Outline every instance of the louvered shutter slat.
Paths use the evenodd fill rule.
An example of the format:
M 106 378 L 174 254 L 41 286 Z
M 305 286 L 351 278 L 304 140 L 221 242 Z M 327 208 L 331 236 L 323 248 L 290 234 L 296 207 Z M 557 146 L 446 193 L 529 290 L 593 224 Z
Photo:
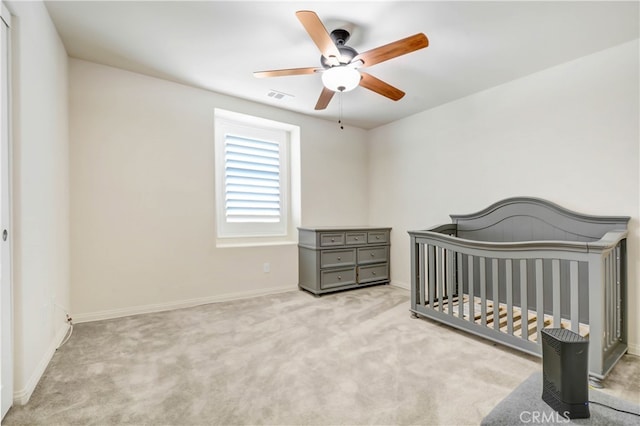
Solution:
M 275 142 L 247 139 L 226 134 L 225 141 L 225 214 L 228 222 L 255 222 L 272 223 L 281 221 L 280 160 L 280 145 Z

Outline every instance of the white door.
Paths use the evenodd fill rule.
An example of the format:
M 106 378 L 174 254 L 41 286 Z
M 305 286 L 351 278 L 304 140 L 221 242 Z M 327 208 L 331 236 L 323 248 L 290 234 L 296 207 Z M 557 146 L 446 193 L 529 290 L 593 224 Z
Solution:
M 9 35 L 10 15 L 4 4 L 0 4 L 0 121 L 0 248 L 0 345 L 0 380 L 1 418 L 3 418 L 13 403 L 13 353 L 12 300 L 10 218 L 10 160 L 9 139 L 10 135 L 9 121 Z

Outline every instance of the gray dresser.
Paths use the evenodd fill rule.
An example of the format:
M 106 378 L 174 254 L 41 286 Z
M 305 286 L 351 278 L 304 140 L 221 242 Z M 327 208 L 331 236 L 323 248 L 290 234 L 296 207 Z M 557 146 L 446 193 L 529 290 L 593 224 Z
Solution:
M 299 232 L 299 287 L 316 295 L 336 291 L 377 284 L 388 284 L 390 275 L 389 262 L 390 228 L 368 227 L 300 227 Z

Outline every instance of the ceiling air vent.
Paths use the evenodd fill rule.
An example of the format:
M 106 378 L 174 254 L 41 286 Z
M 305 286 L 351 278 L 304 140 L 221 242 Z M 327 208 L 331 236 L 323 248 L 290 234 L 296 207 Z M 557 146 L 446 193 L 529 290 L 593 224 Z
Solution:
M 274 99 L 279 100 L 284 100 L 288 98 L 293 98 L 294 96 L 293 95 L 278 91 L 272 89 L 268 92 L 267 96 Z

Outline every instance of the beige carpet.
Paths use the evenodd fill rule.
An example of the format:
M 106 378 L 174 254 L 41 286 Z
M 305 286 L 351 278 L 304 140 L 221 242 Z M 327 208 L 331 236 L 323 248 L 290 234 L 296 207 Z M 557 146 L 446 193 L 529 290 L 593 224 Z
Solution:
M 410 318 L 408 291 L 386 285 L 318 297 L 299 291 L 166 312 L 77 325 L 69 342 L 57 352 L 27 406 L 12 408 L 2 424 L 11 425 L 102 425 L 129 424 L 142 425 L 269 424 L 273 425 L 376 424 L 478 424 L 493 407 L 540 366 L 539 360 L 427 320 Z M 625 371 L 614 382 L 620 391 L 637 396 L 640 370 L 635 356 L 624 359 L 619 368 Z M 632 370 L 635 383 L 625 379 Z

